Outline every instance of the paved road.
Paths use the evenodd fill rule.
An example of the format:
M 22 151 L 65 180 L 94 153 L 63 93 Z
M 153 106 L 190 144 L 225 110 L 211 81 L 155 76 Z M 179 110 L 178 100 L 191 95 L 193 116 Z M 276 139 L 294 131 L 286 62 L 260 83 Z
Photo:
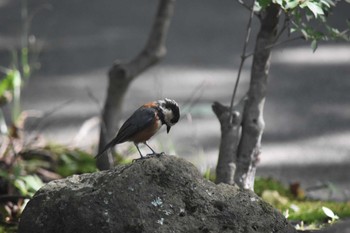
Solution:
M 82 0 L 67 0 L 53 1 L 39 0 L 30 2 L 30 12 L 41 9 L 32 20 L 31 31 L 41 46 L 38 58 L 40 69 L 34 74 L 23 93 L 23 109 L 46 112 L 56 109 L 55 113 L 41 121 L 42 130 L 49 139 L 81 146 L 90 150 L 96 144 L 98 132 L 96 127 L 76 141 L 72 140 L 87 119 L 93 126 L 105 95 L 107 70 L 115 59 L 128 60 L 135 56 L 145 43 L 155 10 L 157 1 L 115 0 L 86 1 Z M 266 129 L 263 139 L 263 150 L 259 174 L 276 176 L 286 182 L 300 181 L 304 187 L 319 183 L 330 182 L 342 190 L 334 193 L 333 198 L 341 199 L 350 198 L 349 188 L 350 144 L 349 104 L 350 100 L 350 45 L 345 43 L 322 43 L 316 53 L 312 53 L 307 43 L 300 41 L 277 48 L 273 55 L 268 94 L 265 110 Z M 125 100 L 125 117 L 147 99 L 151 100 L 166 97 L 173 98 L 183 105 L 196 89 L 198 101 L 192 108 L 185 111 L 186 116 L 172 131 L 169 137 L 163 131 L 151 144 L 189 159 L 202 170 L 214 167 L 217 159 L 217 149 L 220 135 L 218 123 L 210 107 L 213 101 L 229 102 L 237 71 L 248 12 L 231 0 L 216 1 L 212 0 L 178 0 L 168 40 L 168 54 L 163 62 L 145 73 L 133 82 Z M 1 66 L 10 64 L 8 49 L 18 45 L 20 32 L 19 1 L 2 0 L 0 7 L 0 59 Z M 348 16 L 350 5 L 342 2 L 342 7 L 335 11 L 331 23 L 344 27 L 342 20 Z M 239 95 L 244 93 L 248 85 L 250 60 L 248 60 L 243 72 Z M 127 150 L 129 146 L 125 145 L 120 150 Z M 98 99 L 99 105 L 95 103 L 94 98 Z

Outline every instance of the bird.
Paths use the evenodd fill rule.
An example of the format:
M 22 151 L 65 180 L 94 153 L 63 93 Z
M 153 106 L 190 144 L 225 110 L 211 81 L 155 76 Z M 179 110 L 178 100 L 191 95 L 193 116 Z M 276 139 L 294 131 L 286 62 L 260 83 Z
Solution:
M 179 121 L 180 115 L 180 111 L 179 106 L 176 101 L 166 98 L 164 99 L 155 101 L 147 103 L 138 108 L 123 124 L 119 130 L 116 136 L 108 143 L 105 146 L 94 158 L 99 158 L 104 152 L 118 144 L 123 143 L 127 141 L 133 142 L 137 149 L 141 157 L 140 159 L 146 158 L 142 154 L 139 148 L 138 144 L 142 143 L 148 147 L 152 152 L 152 154 L 146 154 L 149 155 L 157 155 L 163 153 L 157 153 L 146 143 L 152 136 L 156 134 L 158 130 L 163 126 L 161 125 L 166 125 L 166 130 L 168 134 L 171 128 Z

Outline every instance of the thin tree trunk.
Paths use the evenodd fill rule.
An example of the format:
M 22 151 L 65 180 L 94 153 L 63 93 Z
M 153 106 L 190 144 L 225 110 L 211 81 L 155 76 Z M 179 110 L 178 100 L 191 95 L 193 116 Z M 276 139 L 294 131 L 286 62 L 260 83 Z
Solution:
M 275 40 L 279 18 L 280 10 L 279 6 L 275 4 L 270 4 L 262 14 L 260 31 L 258 32 L 254 53 L 253 63 L 251 71 L 251 77 L 250 86 L 248 92 L 248 98 L 244 108 L 242 127 L 242 134 L 238 149 L 237 161 L 236 164 L 235 183 L 242 188 L 253 190 L 257 161 L 258 163 L 261 144 L 261 139 L 265 125 L 263 117 L 263 111 L 267 87 L 267 81 L 270 65 L 271 46 Z
M 136 58 L 127 63 L 115 63 L 109 71 L 109 81 L 107 94 L 102 115 L 99 146 L 97 150 L 101 151 L 108 141 L 114 137 L 118 129 L 118 124 L 121 119 L 121 112 L 123 99 L 131 82 L 141 73 L 148 68 L 156 63 L 165 56 L 166 52 L 165 43 L 167 34 L 174 9 L 175 0 L 159 0 L 158 8 L 154 23 L 152 27 L 150 35 L 144 48 Z M 97 161 L 97 167 L 101 170 L 105 170 L 111 168 L 113 165 L 113 159 L 111 153 L 105 153 L 105 155 L 99 157 Z
M 242 99 L 233 109 L 231 123 L 230 120 L 230 107 L 225 106 L 217 102 L 216 102 L 211 106 L 218 119 L 220 123 L 221 127 L 221 140 L 220 144 L 218 161 L 216 169 L 216 183 L 225 183 L 233 185 L 234 183 L 234 176 L 236 169 L 237 148 L 240 139 L 241 131 L 242 114 L 244 105 L 245 99 Z

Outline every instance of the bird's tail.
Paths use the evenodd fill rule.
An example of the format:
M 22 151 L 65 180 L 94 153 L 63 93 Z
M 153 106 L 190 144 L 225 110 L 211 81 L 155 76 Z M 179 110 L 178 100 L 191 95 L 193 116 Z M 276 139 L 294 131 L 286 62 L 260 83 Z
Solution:
M 115 137 L 114 139 L 107 144 L 95 157 L 95 159 L 97 159 L 105 152 L 110 148 L 116 145 L 117 143 L 117 141 Z

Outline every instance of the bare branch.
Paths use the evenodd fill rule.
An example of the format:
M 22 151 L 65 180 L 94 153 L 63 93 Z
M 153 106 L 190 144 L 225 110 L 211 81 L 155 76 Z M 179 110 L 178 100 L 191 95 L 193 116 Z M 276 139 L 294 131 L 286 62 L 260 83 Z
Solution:
M 121 112 L 123 99 L 128 89 L 130 82 L 145 70 L 160 60 L 166 53 L 165 42 L 175 5 L 175 0 L 159 0 L 158 8 L 152 28 L 147 42 L 143 50 L 134 59 L 127 63 L 115 62 L 109 72 L 109 81 L 106 100 L 102 114 L 101 127 L 99 146 L 99 152 L 110 139 L 114 136 L 118 129 L 118 124 L 122 117 Z M 107 156 L 101 156 L 97 161 L 97 165 L 99 169 L 108 169 L 113 166 L 113 160 L 110 154 Z
M 139 74 L 158 61 L 165 56 L 166 52 L 165 42 L 168 30 L 173 13 L 174 9 L 175 0 L 159 0 L 159 4 L 157 13 L 147 42 L 143 50 L 133 60 L 126 64 L 122 64 L 118 63 L 114 64 L 109 74 L 113 76 L 122 76 L 126 77 L 131 80 Z
M 251 27 L 252 21 L 254 14 L 253 8 L 256 0 L 254 0 L 252 4 L 252 7 L 248 8 L 250 9 L 250 15 L 247 26 L 246 31 L 246 35 L 242 53 L 241 57 L 241 61 L 239 67 L 237 77 L 234 88 L 233 93 L 231 98 L 230 109 L 230 123 L 232 119 L 232 113 L 234 102 L 235 97 L 237 92 L 239 81 L 240 81 L 241 73 L 246 57 L 246 51 L 247 47 L 250 37 L 251 31 Z
M 236 1 L 240 4 L 250 12 L 253 12 L 254 15 L 260 19 L 261 17 L 261 15 L 255 12 L 254 13 L 254 9 L 255 1 L 252 6 L 253 7 L 248 6 L 243 0 L 238 0 Z
M 276 43 L 284 32 L 289 26 L 290 19 L 288 15 L 286 13 L 285 15 L 283 24 L 281 28 L 277 34 L 275 40 L 274 44 L 275 43 Z

